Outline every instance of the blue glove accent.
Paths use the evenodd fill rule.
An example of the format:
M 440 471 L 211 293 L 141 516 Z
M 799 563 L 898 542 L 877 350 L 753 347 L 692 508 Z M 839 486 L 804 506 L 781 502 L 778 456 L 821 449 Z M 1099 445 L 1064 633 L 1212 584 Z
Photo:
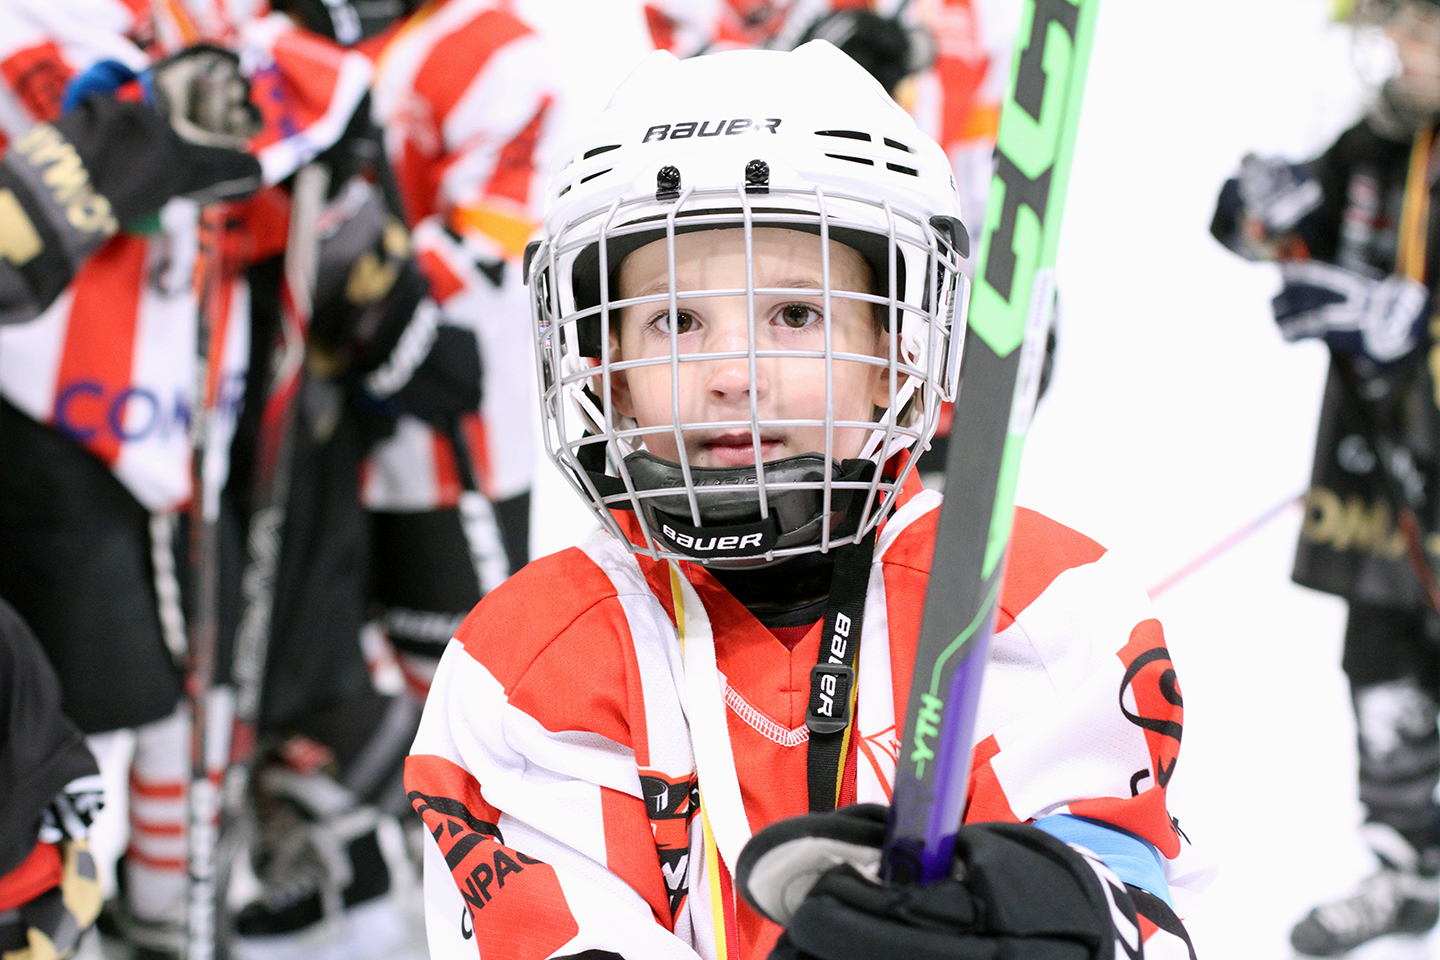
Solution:
M 137 74 L 122 63 L 111 59 L 98 62 L 71 79 L 66 87 L 62 107 L 65 112 L 76 107 L 88 94 L 97 93 L 111 97 L 115 91 L 137 78 Z M 151 98 L 147 90 L 146 99 L 147 104 L 151 102 Z
M 1162 857 L 1157 849 L 1146 840 L 1115 826 L 1067 814 L 1055 814 L 1034 821 L 1032 825 L 1067 843 L 1072 843 L 1091 851 L 1124 882 L 1153 894 L 1174 909 L 1164 874 Z

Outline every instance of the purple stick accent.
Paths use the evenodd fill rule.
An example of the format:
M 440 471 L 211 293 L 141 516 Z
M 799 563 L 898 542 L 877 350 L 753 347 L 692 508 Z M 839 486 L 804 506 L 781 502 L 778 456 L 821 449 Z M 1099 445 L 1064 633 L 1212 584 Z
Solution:
M 993 608 L 971 643 L 970 649 L 951 675 L 937 741 L 933 801 L 926 815 L 924 848 L 920 853 L 922 882 L 929 883 L 950 873 L 956 832 L 960 828 L 967 796 L 978 704 L 996 615 Z

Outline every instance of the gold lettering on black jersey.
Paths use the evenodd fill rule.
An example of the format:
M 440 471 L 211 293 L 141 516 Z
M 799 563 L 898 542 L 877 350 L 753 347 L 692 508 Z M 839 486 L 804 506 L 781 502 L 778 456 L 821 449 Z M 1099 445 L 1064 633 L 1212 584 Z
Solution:
M 0 188 L 0 257 L 17 266 L 25 265 L 42 251 L 43 243 L 32 222 L 11 190 Z
M 54 200 L 65 212 L 68 221 L 78 232 L 112 234 L 119 229 L 109 200 L 94 190 L 83 162 L 73 146 L 52 126 L 40 123 L 15 142 L 12 148 L 39 172 L 43 183 L 50 188 Z

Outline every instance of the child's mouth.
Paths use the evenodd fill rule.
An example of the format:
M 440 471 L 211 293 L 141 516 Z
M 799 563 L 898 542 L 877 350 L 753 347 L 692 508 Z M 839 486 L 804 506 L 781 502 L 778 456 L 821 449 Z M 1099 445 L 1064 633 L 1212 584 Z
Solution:
M 710 437 L 701 442 L 701 447 L 705 452 L 712 465 L 725 467 L 754 465 L 757 459 L 752 436 L 749 432 Z M 782 443 L 781 439 L 761 434 L 760 442 L 759 457 L 760 463 L 771 459 Z

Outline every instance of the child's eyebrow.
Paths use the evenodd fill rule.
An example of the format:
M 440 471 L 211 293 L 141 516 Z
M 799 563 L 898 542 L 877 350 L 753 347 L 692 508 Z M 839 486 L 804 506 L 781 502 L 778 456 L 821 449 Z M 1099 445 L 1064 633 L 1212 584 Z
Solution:
M 817 277 L 793 277 L 770 283 L 756 283 L 757 289 L 785 289 L 818 290 L 822 288 L 821 280 Z M 644 285 L 631 296 L 635 298 L 641 298 L 668 292 L 670 285 L 668 278 L 660 278 Z M 682 290 L 677 292 L 687 293 L 692 291 Z

